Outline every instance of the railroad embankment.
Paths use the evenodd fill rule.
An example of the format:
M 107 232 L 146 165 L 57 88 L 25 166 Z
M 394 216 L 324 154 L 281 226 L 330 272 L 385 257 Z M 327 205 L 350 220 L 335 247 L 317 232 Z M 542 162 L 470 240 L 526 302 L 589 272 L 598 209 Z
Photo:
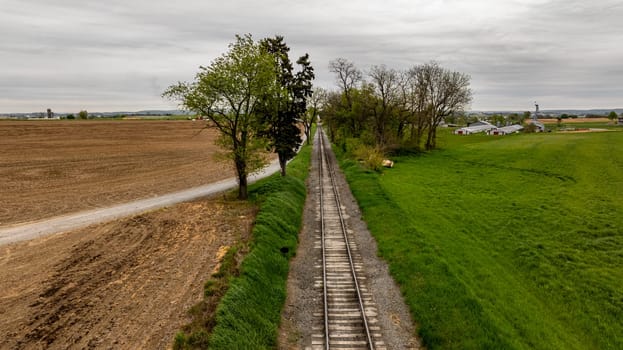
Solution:
M 229 254 L 220 269 L 205 285 L 206 298 L 226 290 L 215 310 L 216 316 L 215 321 L 206 328 L 199 323 L 197 327 L 178 333 L 175 339 L 174 348 L 181 349 L 205 346 L 216 348 L 247 349 L 273 348 L 277 341 L 277 331 L 286 294 L 286 284 L 289 267 L 289 261 L 296 251 L 306 193 L 305 179 L 307 178 L 310 159 L 311 146 L 305 146 L 288 166 L 286 178 L 276 174 L 255 184 L 250 187 L 250 198 L 258 203 L 260 210 L 256 218 L 250 241 L 243 245 L 235 247 L 236 251 Z M 238 267 L 231 267 L 237 263 L 227 260 L 235 257 L 238 251 L 248 251 L 243 260 Z

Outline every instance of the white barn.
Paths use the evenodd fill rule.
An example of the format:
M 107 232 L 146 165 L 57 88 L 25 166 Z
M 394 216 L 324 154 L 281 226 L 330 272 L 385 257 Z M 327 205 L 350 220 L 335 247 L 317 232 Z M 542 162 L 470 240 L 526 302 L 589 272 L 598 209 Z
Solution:
M 514 125 L 513 125 L 502 127 L 492 129 L 487 131 L 488 136 L 489 135 L 504 135 L 521 132 L 520 131 L 524 128 L 522 125 L 516 124 Z
M 544 124 L 540 122 L 535 120 L 531 120 L 528 124 L 534 124 L 536 128 L 535 132 L 545 132 L 545 128 Z
M 492 129 L 496 129 L 496 126 L 485 121 L 478 121 L 480 122 L 473 123 L 465 127 L 454 130 L 454 134 L 461 135 L 467 135 L 477 133 L 486 132 Z

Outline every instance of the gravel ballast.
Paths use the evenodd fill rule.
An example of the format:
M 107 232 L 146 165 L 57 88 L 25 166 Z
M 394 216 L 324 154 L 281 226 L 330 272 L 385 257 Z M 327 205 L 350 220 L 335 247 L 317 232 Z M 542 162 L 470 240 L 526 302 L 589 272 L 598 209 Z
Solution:
M 303 224 L 296 256 L 291 261 L 288 283 L 288 295 L 282 315 L 279 342 L 279 349 L 312 349 L 312 330 L 317 323 L 315 314 L 322 313 L 322 295 L 320 290 L 314 288 L 314 282 L 320 270 L 316 266 L 321 258 L 319 245 L 316 237 L 319 233 L 320 223 L 318 212 L 318 153 L 314 151 L 312 157 L 310 176 L 307 183 L 308 193 L 304 211 Z M 378 309 L 378 318 L 385 343 L 388 349 L 421 349 L 420 343 L 415 336 L 415 330 L 412 319 L 398 287 L 391 277 L 386 263 L 377 257 L 377 245 L 361 218 L 361 212 L 335 159 L 334 155 L 330 152 L 329 156 L 336 168 L 337 182 L 344 212 L 346 216 L 346 225 L 351 230 L 363 259 L 368 288 L 372 293 Z M 316 148 L 317 136 L 313 140 Z

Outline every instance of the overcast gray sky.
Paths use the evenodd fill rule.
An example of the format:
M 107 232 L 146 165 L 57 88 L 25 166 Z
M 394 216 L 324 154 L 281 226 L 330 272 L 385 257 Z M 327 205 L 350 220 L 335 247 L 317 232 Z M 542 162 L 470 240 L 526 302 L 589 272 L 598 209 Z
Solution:
M 283 35 L 294 59 L 308 51 L 317 76 L 316 85 L 335 88 L 334 78 L 328 70 L 328 62 L 338 57 L 350 59 L 364 72 L 372 65 L 380 63 L 400 70 L 435 59 L 444 67 L 470 74 L 474 99 L 471 110 L 531 110 L 537 100 L 543 109 L 566 108 L 623 108 L 623 2 L 619 0 L 431 0 L 337 1 L 309 0 L 303 3 L 293 1 L 205 0 L 104 0 L 95 2 L 80 0 L 0 0 L 0 112 L 34 112 L 51 108 L 55 112 L 143 110 L 176 108 L 176 104 L 159 97 L 164 89 L 175 82 L 192 80 L 200 65 L 209 65 L 214 58 L 226 51 L 235 34 L 250 33 L 257 39 L 278 34 Z

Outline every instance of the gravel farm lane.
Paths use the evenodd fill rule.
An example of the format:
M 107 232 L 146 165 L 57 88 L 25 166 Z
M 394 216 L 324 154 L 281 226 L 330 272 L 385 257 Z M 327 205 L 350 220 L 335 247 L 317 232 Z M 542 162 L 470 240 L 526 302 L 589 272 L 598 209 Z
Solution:
M 236 178 L 232 178 L 189 189 L 151 198 L 138 200 L 118 205 L 70 214 L 31 223 L 0 227 L 0 246 L 5 244 L 18 242 L 56 233 L 68 231 L 94 224 L 113 220 L 151 210 L 157 209 L 221 192 L 236 186 Z M 278 162 L 274 161 L 259 173 L 249 176 L 249 184 L 279 171 Z

